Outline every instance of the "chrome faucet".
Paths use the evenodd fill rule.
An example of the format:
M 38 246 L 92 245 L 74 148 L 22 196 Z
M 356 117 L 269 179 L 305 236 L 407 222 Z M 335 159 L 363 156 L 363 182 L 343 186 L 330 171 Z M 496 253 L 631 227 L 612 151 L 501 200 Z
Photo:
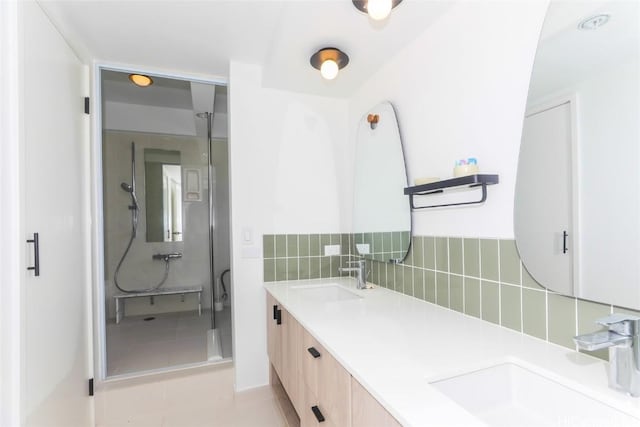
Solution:
M 338 268 L 338 272 L 344 273 L 345 272 L 356 272 L 357 285 L 357 289 L 366 289 L 366 282 L 367 276 L 366 267 L 366 263 L 365 259 L 361 259 L 357 261 L 349 261 L 348 264 L 357 265 L 357 267 L 348 267 L 350 268 L 342 267 Z
M 621 390 L 634 397 L 640 397 L 640 317 L 626 314 L 612 314 L 604 318 L 599 319 L 595 322 L 608 328 L 601 331 L 574 337 L 574 342 L 582 349 L 591 351 L 605 348 L 609 348 L 609 387 Z

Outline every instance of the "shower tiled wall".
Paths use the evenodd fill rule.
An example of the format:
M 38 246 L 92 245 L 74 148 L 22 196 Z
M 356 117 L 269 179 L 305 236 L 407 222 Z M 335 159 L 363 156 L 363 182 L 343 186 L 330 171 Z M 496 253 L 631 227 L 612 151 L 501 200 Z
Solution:
M 519 257 L 514 240 L 418 236 L 411 238 L 411 249 L 403 264 L 369 261 L 370 274 L 368 280 L 372 283 L 399 292 L 575 350 L 572 336 L 597 330 L 595 320 L 614 311 L 640 315 L 635 311 L 557 294 L 542 287 L 530 276 Z M 337 267 L 354 257 L 354 245 L 361 240 L 358 236 L 345 234 L 317 235 L 264 235 L 264 263 L 265 281 L 329 277 L 337 277 Z M 320 255 L 323 244 L 336 244 L 341 243 L 341 256 L 325 257 Z M 609 358 L 606 350 L 587 352 L 603 359 Z

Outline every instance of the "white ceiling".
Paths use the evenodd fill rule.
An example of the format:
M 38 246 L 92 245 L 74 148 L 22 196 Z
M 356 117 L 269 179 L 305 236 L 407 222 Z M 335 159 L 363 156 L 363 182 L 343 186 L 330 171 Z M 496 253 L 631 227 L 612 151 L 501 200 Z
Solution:
M 384 23 L 373 22 L 354 8 L 351 0 L 201 0 L 197 1 L 161 0 L 154 1 L 82 0 L 71 1 L 40 0 L 41 5 L 78 54 L 87 61 L 96 60 L 166 73 L 178 73 L 227 78 L 229 60 L 235 60 L 263 65 L 263 85 L 269 87 L 337 97 L 348 97 L 390 57 L 424 31 L 453 3 L 439 0 L 404 0 Z M 334 81 L 325 81 L 309 64 L 309 58 L 318 49 L 327 46 L 338 47 L 350 56 L 350 63 Z

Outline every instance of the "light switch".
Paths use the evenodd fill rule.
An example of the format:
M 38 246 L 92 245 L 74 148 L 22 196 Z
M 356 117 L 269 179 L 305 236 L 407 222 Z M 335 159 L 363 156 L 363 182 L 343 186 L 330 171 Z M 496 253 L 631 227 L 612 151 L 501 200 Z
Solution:
M 248 227 L 244 227 L 242 231 L 242 239 L 244 244 L 252 244 L 253 242 L 253 233 L 252 228 Z

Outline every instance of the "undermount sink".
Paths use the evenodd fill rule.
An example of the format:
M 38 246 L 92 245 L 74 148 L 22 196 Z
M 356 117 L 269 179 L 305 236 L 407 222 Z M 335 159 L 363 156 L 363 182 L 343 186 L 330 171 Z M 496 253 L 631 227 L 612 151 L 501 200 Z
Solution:
M 337 284 L 320 284 L 318 285 L 308 285 L 292 287 L 290 291 L 303 293 L 305 296 L 321 302 L 331 302 L 348 300 L 359 299 L 363 297 L 354 293 Z
M 514 363 L 504 363 L 487 368 L 432 382 L 433 386 L 489 426 L 582 426 L 586 427 L 601 426 L 640 426 L 640 420 L 630 416 L 616 409 L 564 385 Z

